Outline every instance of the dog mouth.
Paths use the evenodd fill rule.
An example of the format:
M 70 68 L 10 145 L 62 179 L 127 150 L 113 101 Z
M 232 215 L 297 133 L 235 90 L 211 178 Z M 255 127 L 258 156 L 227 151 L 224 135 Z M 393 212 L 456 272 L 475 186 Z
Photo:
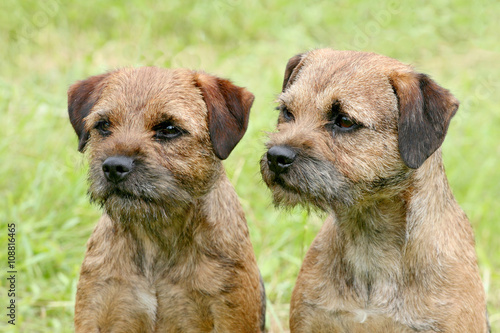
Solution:
M 133 172 L 124 179 L 118 182 L 107 178 L 100 170 L 94 171 L 92 169 L 88 179 L 89 181 L 89 187 L 88 192 L 91 202 L 100 204 L 103 207 L 111 198 L 115 202 L 132 202 L 136 201 L 151 202 L 158 201 L 160 195 L 157 188 L 152 180 L 146 177 L 141 177 L 141 174 Z
M 158 196 L 154 196 L 146 190 L 132 186 L 124 186 L 124 184 L 110 184 L 104 183 L 102 187 L 96 186 L 91 187 L 88 192 L 91 203 L 96 204 L 113 220 L 125 224 L 136 223 L 143 224 L 143 221 L 154 221 L 164 219 L 168 211 L 173 208 L 166 202 L 161 201 Z
M 297 205 L 307 209 L 318 208 L 324 211 L 328 210 L 328 200 L 326 195 L 318 195 L 317 191 L 310 187 L 307 179 L 299 179 L 296 183 L 287 178 L 293 178 L 293 175 L 288 175 L 285 173 L 276 174 L 269 170 L 270 176 L 270 181 L 266 181 L 267 186 L 269 187 L 273 196 L 273 202 L 276 207 L 287 208 L 291 208 L 297 206 Z
M 297 160 L 294 164 L 289 166 L 286 170 L 274 171 L 268 159 L 264 156 L 261 161 L 261 172 L 264 181 L 271 190 L 274 188 L 278 188 L 283 191 L 298 194 L 308 192 L 304 190 L 310 187 L 307 173 L 303 169 L 304 164 L 308 162 L 302 158 L 297 158 Z
M 146 197 L 143 195 L 139 195 L 128 189 L 123 185 L 118 186 L 111 184 L 106 184 L 99 186 L 91 186 L 88 192 L 91 202 L 99 204 L 101 207 L 106 205 L 107 202 L 111 200 L 116 201 L 122 201 L 126 202 L 137 201 L 150 201 L 150 198 Z
M 297 188 L 288 182 L 285 178 L 286 178 L 286 174 L 277 174 L 270 171 L 271 175 L 272 174 L 270 183 L 268 183 L 268 186 L 272 186 L 272 185 L 280 187 L 283 190 L 287 192 L 291 192 L 296 193 L 300 192 Z
M 89 185 L 88 193 L 90 202 L 106 209 L 112 207 L 123 212 L 132 211 L 137 207 L 141 207 L 146 210 L 157 209 L 164 207 L 174 208 L 192 200 L 190 193 L 184 191 L 174 178 L 164 174 L 160 175 L 150 173 L 148 177 L 144 176 L 144 173 L 130 174 L 127 178 L 120 182 L 113 182 L 108 180 L 99 172 L 96 177 L 92 172 L 89 176 Z
M 125 176 L 105 174 L 108 170 L 103 168 L 103 163 L 94 163 L 90 165 L 88 176 L 88 196 L 91 203 L 96 205 L 115 221 L 119 221 L 123 223 L 142 223 L 146 221 L 164 220 L 169 216 L 185 209 L 193 200 L 193 194 L 187 190 L 181 181 L 164 168 L 158 167 L 152 167 L 136 161 L 132 168 Z
M 293 164 L 284 171 L 278 172 L 272 171 L 265 156 L 261 161 L 261 171 L 264 181 L 272 192 L 275 205 L 284 207 L 289 206 L 301 205 L 307 207 L 316 207 L 322 210 L 329 210 L 334 203 L 352 204 L 353 201 L 357 194 L 353 186 L 330 162 L 322 160 L 309 156 L 298 155 Z
M 105 200 L 110 197 L 114 197 L 125 200 L 144 200 L 144 196 L 138 196 L 138 195 L 131 192 L 118 187 L 114 187 L 107 191 L 106 195 L 102 198 Z
M 289 178 L 291 170 L 283 170 L 280 172 L 273 171 L 271 167 L 271 163 L 265 155 L 264 155 L 260 162 L 261 164 L 261 171 L 262 177 L 264 181 L 269 188 L 277 187 L 288 192 L 297 192 L 297 189 L 291 184 L 287 178 Z

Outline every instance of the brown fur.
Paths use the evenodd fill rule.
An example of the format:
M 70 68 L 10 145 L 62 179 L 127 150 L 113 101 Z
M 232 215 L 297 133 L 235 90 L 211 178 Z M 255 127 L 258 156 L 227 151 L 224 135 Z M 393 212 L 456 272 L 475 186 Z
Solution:
M 225 174 L 221 160 L 226 158 L 245 132 L 254 95 L 228 81 L 203 73 L 186 70 L 170 70 L 146 67 L 119 70 L 78 82 L 69 89 L 69 116 L 79 138 L 79 150 L 86 150 L 90 160 L 89 176 L 91 200 L 101 205 L 104 213 L 88 242 L 77 291 L 75 313 L 75 332 L 262 332 L 264 327 L 265 295 L 250 240 L 244 215 L 236 194 Z M 132 161 L 132 169 L 123 180 L 114 181 L 102 171 L 107 160 L 118 157 Z M 179 136 L 164 138 L 167 125 L 175 126 L 182 131 Z
M 292 297 L 290 313 L 291 332 L 488 332 L 485 297 L 478 270 L 473 233 L 468 219 L 455 200 L 448 185 L 442 162 L 440 149 L 451 118 L 458 108 L 458 102 L 447 90 L 440 87 L 426 75 L 415 73 L 412 68 L 393 59 L 369 53 L 320 49 L 292 58 L 287 67 L 279 102 L 281 111 L 276 132 L 270 135 L 269 152 L 262 157 L 261 168 L 263 179 L 272 191 L 276 205 L 291 206 L 298 204 L 318 207 L 330 214 L 305 257 Z M 357 124 L 349 130 L 341 130 L 339 118 L 344 114 Z M 286 150 L 287 154 L 273 155 L 277 148 Z M 294 155 L 292 163 L 284 157 Z

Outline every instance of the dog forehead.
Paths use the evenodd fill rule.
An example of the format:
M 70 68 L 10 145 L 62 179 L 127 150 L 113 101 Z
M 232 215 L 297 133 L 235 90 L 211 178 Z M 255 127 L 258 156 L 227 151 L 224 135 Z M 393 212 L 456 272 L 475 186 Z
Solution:
M 395 71 L 408 71 L 409 67 L 394 59 L 372 53 L 349 51 L 337 51 L 329 49 L 321 49 L 309 52 L 303 60 L 302 66 L 293 84 L 282 94 L 281 99 L 291 106 L 295 112 L 325 112 L 329 110 L 333 102 L 337 101 L 341 103 L 344 112 L 366 125 L 375 127 L 377 123 L 389 115 L 396 116 L 397 108 L 397 99 L 388 76 Z
M 99 109 L 113 117 L 118 117 L 122 120 L 142 117 L 146 123 L 155 122 L 160 118 L 171 117 L 186 126 L 193 127 L 206 122 L 207 110 L 200 91 L 194 84 L 194 73 L 186 69 L 164 69 L 153 67 L 142 67 L 138 68 L 126 68 L 113 73 L 107 82 L 98 105 Z

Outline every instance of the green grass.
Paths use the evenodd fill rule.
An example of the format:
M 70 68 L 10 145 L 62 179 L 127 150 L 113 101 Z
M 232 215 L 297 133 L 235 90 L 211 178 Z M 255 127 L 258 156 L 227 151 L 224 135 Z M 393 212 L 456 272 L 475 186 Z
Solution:
M 446 168 L 455 195 L 468 215 L 475 230 L 480 267 L 487 294 L 492 329 L 500 330 L 500 225 L 500 167 L 500 114 L 499 109 L 500 45 L 498 41 L 500 1 L 406 1 L 404 6 L 395 2 L 353 1 L 318 1 L 305 5 L 298 1 L 218 0 L 209 2 L 172 0 L 161 2 L 135 0 L 130 2 L 86 0 L 77 3 L 62 1 L 6 0 L 0 6 L 0 44 L 2 48 L 0 67 L 0 205 L 1 268 L 0 279 L 2 306 L 0 330 L 7 332 L 71 332 L 75 288 L 86 242 L 100 213 L 86 198 L 86 167 L 83 157 L 76 151 L 77 141 L 66 114 L 66 89 L 74 81 L 118 67 L 149 65 L 200 69 L 230 78 L 236 83 L 247 87 L 256 97 L 247 134 L 225 164 L 246 212 L 252 239 L 268 293 L 268 322 L 271 333 L 287 331 L 288 325 L 288 302 L 303 256 L 322 222 L 322 217 L 308 214 L 299 209 L 284 214 L 275 210 L 258 171 L 258 161 L 264 150 L 265 132 L 273 129 L 277 117 L 273 102 L 280 89 L 285 63 L 294 54 L 318 47 L 375 51 L 414 64 L 418 70 L 429 74 L 458 97 L 463 103 L 452 123 L 443 149 Z M 6 236 L 8 223 L 17 223 L 17 326 L 6 325 Z

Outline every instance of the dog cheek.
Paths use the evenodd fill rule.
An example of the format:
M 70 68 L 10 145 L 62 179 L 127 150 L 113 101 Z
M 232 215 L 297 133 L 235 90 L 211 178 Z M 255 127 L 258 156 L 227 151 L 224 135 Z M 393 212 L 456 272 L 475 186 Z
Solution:
M 327 211 L 335 202 L 344 201 L 350 202 L 352 188 L 351 184 L 343 174 L 337 169 L 335 165 L 325 160 L 320 160 L 313 163 L 308 163 L 299 173 L 306 175 L 304 180 L 298 183 L 302 192 L 307 194 L 307 201 L 310 202 L 319 209 Z
M 181 190 L 187 191 L 194 198 L 204 195 L 210 189 L 217 179 L 217 175 L 221 173 L 222 164 L 213 154 L 207 150 L 206 146 L 201 145 L 198 147 L 192 147 L 185 149 L 181 149 L 177 148 L 169 149 L 169 153 L 162 163 L 176 181 L 177 187 Z
M 338 140 L 336 144 L 332 146 L 333 155 L 329 158 L 341 174 L 355 183 L 366 182 L 370 182 L 376 179 L 385 178 L 399 172 L 406 167 L 401 162 L 398 154 L 397 137 L 395 133 L 377 133 L 370 130 L 363 133 L 352 133 L 356 135 L 346 136 Z

